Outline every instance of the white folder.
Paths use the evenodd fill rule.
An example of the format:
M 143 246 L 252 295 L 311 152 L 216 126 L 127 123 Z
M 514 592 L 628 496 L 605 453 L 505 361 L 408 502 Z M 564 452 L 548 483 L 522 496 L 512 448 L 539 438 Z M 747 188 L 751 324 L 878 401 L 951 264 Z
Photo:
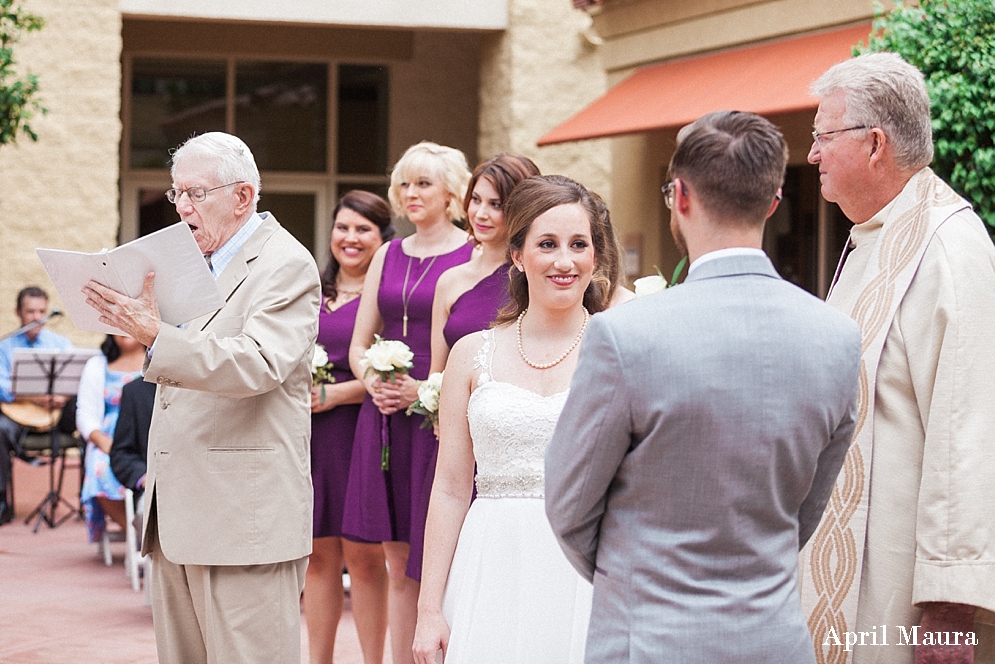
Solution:
M 225 302 L 187 224 L 180 222 L 113 249 L 91 253 L 41 248 L 37 248 L 36 252 L 60 296 L 73 323 L 80 329 L 111 334 L 124 334 L 121 330 L 100 322 L 98 312 L 88 305 L 81 289 L 93 280 L 129 297 L 137 298 L 141 293 L 145 277 L 149 272 L 155 272 L 155 288 L 161 320 L 166 324 L 178 326 L 200 316 L 220 309 Z

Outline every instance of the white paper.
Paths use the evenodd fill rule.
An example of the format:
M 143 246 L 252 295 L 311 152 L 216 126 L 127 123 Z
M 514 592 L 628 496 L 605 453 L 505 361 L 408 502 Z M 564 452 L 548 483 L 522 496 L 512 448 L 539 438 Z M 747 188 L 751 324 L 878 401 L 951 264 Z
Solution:
M 150 272 L 155 272 L 155 289 L 161 318 L 166 324 L 177 326 L 221 308 L 225 302 L 187 224 L 180 222 L 110 250 L 93 253 L 37 248 L 36 252 L 60 296 L 73 323 L 80 329 L 112 334 L 124 334 L 121 330 L 100 322 L 98 312 L 87 304 L 81 289 L 91 280 L 136 299 L 141 293 L 145 277 Z

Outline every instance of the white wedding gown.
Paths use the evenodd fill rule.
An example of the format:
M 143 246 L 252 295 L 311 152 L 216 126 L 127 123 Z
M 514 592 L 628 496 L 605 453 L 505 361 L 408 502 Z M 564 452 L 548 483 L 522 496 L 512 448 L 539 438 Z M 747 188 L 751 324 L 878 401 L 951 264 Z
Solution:
M 584 647 L 591 607 L 592 586 L 569 565 L 552 532 L 544 511 L 544 454 L 565 401 L 567 392 L 544 397 L 512 384 L 493 380 L 489 372 L 495 334 L 489 329 L 476 360 L 482 371 L 468 404 L 468 417 L 477 469 L 477 497 L 467 513 L 459 537 L 444 596 L 443 614 L 452 631 L 445 664 L 570 664 L 583 662 Z

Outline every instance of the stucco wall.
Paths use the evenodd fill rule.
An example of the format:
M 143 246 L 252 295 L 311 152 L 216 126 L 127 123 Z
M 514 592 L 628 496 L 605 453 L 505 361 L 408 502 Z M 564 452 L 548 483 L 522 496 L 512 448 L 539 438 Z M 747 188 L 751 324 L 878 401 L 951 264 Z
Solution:
M 505 25 L 505 0 L 383 0 L 352 2 L 337 2 L 326 0 L 294 0 L 290 2 L 273 2 L 268 0 L 171 0 L 120 0 L 121 11 L 130 15 L 169 18 L 300 23 L 318 23 L 359 26 L 477 29 L 502 29 Z
M 27 36 L 15 46 L 15 55 L 22 69 L 39 74 L 42 102 L 49 112 L 30 123 L 39 136 L 37 144 L 23 138 L 16 144 L 0 148 L 0 335 L 19 325 L 13 312 L 16 294 L 23 285 L 36 284 L 49 291 L 54 306 L 61 304 L 33 249 L 40 246 L 89 251 L 115 245 L 119 222 L 118 201 L 119 144 L 121 132 L 119 113 L 120 81 L 121 21 L 116 0 L 25 0 L 25 9 L 46 19 L 45 28 Z M 52 329 L 71 337 L 77 344 L 98 344 L 101 335 L 79 332 L 65 317 L 52 324 Z
M 391 63 L 389 169 L 409 146 L 423 140 L 439 142 L 464 151 L 472 169 L 477 155 L 479 41 L 482 37 L 478 33 L 432 32 L 414 32 L 411 58 Z
M 560 173 L 575 179 L 601 194 L 611 206 L 610 155 L 608 142 L 600 140 L 538 148 L 535 143 L 542 135 L 577 112 L 605 91 L 607 84 L 596 47 L 586 41 L 582 34 L 590 21 L 584 13 L 574 10 L 568 0 L 509 0 L 509 28 L 504 34 L 484 37 L 481 66 L 479 154 L 483 158 L 505 151 L 513 151 L 531 157 L 544 173 Z
M 608 2 L 595 17 L 595 29 L 605 40 L 602 56 L 604 68 L 609 71 L 618 71 L 649 63 L 696 53 L 722 49 L 817 30 L 855 23 L 873 17 L 873 0 L 837 0 L 833 2 L 818 2 L 810 0 L 636 0 L 629 2 Z

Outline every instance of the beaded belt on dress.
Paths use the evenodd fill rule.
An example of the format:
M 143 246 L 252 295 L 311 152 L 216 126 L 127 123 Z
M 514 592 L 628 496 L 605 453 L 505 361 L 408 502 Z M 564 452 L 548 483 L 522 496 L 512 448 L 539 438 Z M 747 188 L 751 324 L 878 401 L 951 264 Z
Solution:
M 544 476 L 540 473 L 523 475 L 490 475 L 478 474 L 476 478 L 477 496 L 490 498 L 507 497 L 544 498 Z

